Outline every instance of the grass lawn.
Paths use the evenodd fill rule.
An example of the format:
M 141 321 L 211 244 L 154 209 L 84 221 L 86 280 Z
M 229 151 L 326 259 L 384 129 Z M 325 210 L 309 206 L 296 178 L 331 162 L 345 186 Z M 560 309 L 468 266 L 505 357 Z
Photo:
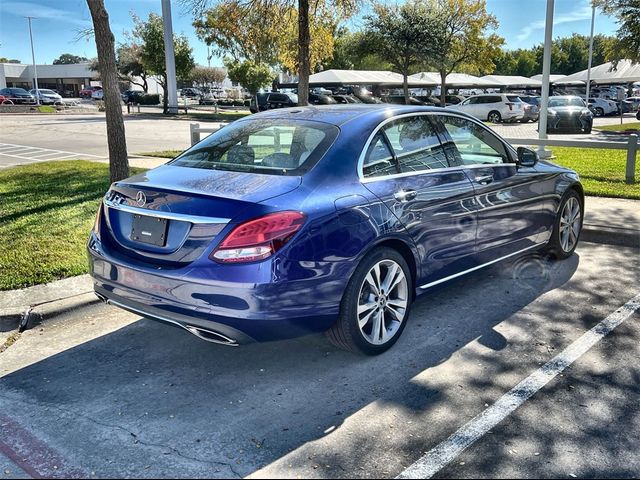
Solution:
M 616 132 L 623 132 L 640 133 L 640 122 L 632 122 L 630 123 L 626 123 L 622 125 L 618 124 L 615 124 L 598 127 L 594 127 L 594 129 L 605 131 Z
M 243 112 L 229 112 L 219 109 L 217 114 L 213 111 L 201 111 L 189 110 L 189 114 L 181 113 L 174 115 L 166 115 L 161 112 L 163 111 L 144 111 L 139 115 L 159 117 L 164 119 L 171 118 L 187 120 L 211 122 L 232 122 L 251 114 L 249 111 Z
M 625 184 L 626 158 L 626 151 L 620 150 L 585 148 L 551 147 L 552 152 L 557 158 L 553 162 L 573 169 L 579 174 L 587 195 L 625 198 L 640 199 L 640 162 L 636 162 L 636 184 Z
M 85 246 L 100 201 L 110 185 L 107 164 L 75 160 L 46 162 L 0 170 L 0 290 L 15 289 L 88 272 Z
M 166 150 L 164 151 L 145 152 L 139 153 L 136 155 L 152 157 L 167 158 L 173 158 L 177 157 L 181 152 L 182 154 L 182 150 Z

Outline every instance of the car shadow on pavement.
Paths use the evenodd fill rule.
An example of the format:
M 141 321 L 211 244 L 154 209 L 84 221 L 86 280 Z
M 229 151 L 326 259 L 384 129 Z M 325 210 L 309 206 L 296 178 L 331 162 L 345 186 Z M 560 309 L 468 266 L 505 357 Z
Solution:
M 290 341 L 256 344 L 235 349 L 208 344 L 179 329 L 144 319 L 114 332 L 48 358 L 0 379 L 0 404 L 4 404 L 36 434 L 64 452 L 72 464 L 103 476 L 186 476 L 213 477 L 244 476 L 340 428 L 345 420 L 375 402 L 419 414 L 447 403 L 451 394 L 436 381 L 412 382 L 417 375 L 446 362 L 461 349 L 475 341 L 495 352 L 505 349 L 511 342 L 494 328 L 549 291 L 557 289 L 570 280 L 578 268 L 579 255 L 558 263 L 538 255 L 529 255 L 508 263 L 480 271 L 427 293 L 415 302 L 405 333 L 391 351 L 376 357 L 358 356 L 332 348 L 321 334 Z M 419 452 L 424 444 L 408 442 L 405 447 Z M 364 456 L 355 440 L 352 455 Z M 510 368 L 505 358 L 501 369 Z

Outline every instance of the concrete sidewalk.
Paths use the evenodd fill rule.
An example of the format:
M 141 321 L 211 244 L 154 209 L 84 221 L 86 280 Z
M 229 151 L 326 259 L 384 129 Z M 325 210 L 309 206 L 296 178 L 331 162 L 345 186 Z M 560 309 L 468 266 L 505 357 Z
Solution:
M 88 274 L 22 289 L 0 292 L 0 332 L 13 330 L 17 328 L 27 328 L 65 312 L 86 307 L 99 300 L 93 293 L 92 282 Z M 640 200 L 633 200 L 593 197 L 587 197 L 585 203 L 585 217 L 580 241 L 639 248 L 640 244 Z

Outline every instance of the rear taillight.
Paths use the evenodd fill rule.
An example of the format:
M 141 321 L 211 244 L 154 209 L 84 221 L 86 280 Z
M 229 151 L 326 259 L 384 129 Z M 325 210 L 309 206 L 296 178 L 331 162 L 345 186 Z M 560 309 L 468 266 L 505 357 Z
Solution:
M 267 215 L 241 224 L 234 228 L 211 255 L 210 258 L 216 261 L 224 263 L 231 263 L 248 262 L 266 259 L 284 246 L 301 227 L 305 220 L 305 215 L 295 211 L 285 211 Z

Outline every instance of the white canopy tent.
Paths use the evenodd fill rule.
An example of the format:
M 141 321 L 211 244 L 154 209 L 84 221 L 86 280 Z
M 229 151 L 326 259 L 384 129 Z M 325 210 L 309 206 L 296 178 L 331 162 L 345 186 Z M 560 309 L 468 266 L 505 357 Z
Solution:
M 482 79 L 493 84 L 501 87 L 520 88 L 541 88 L 542 84 L 541 80 L 538 80 L 521 76 L 492 75 L 484 75 Z
M 309 77 L 309 85 L 395 85 L 403 83 L 403 77 L 399 73 L 388 71 L 343 70 L 331 69 L 314 74 Z
M 565 76 L 567 75 L 557 74 L 551 74 L 550 77 L 550 82 L 553 83 L 562 80 L 567 77 Z M 533 80 L 536 80 L 542 82 L 543 75 L 542 74 L 538 74 L 531 77 L 529 77 Z
M 446 84 L 447 88 L 486 88 L 495 87 L 496 85 L 481 78 L 472 75 L 461 73 L 451 73 L 446 78 Z M 426 84 L 433 86 L 437 86 L 441 84 L 441 78 L 439 73 L 435 72 L 420 72 L 413 75 L 409 76 L 409 86 L 413 87 L 422 86 Z
M 591 81 L 597 84 L 630 83 L 640 81 L 640 64 L 634 64 L 629 60 L 619 60 L 616 70 L 613 69 L 613 64 L 610 62 L 591 68 Z M 564 79 L 554 82 L 558 84 L 582 82 L 587 82 L 588 70 L 584 70 L 565 77 Z

